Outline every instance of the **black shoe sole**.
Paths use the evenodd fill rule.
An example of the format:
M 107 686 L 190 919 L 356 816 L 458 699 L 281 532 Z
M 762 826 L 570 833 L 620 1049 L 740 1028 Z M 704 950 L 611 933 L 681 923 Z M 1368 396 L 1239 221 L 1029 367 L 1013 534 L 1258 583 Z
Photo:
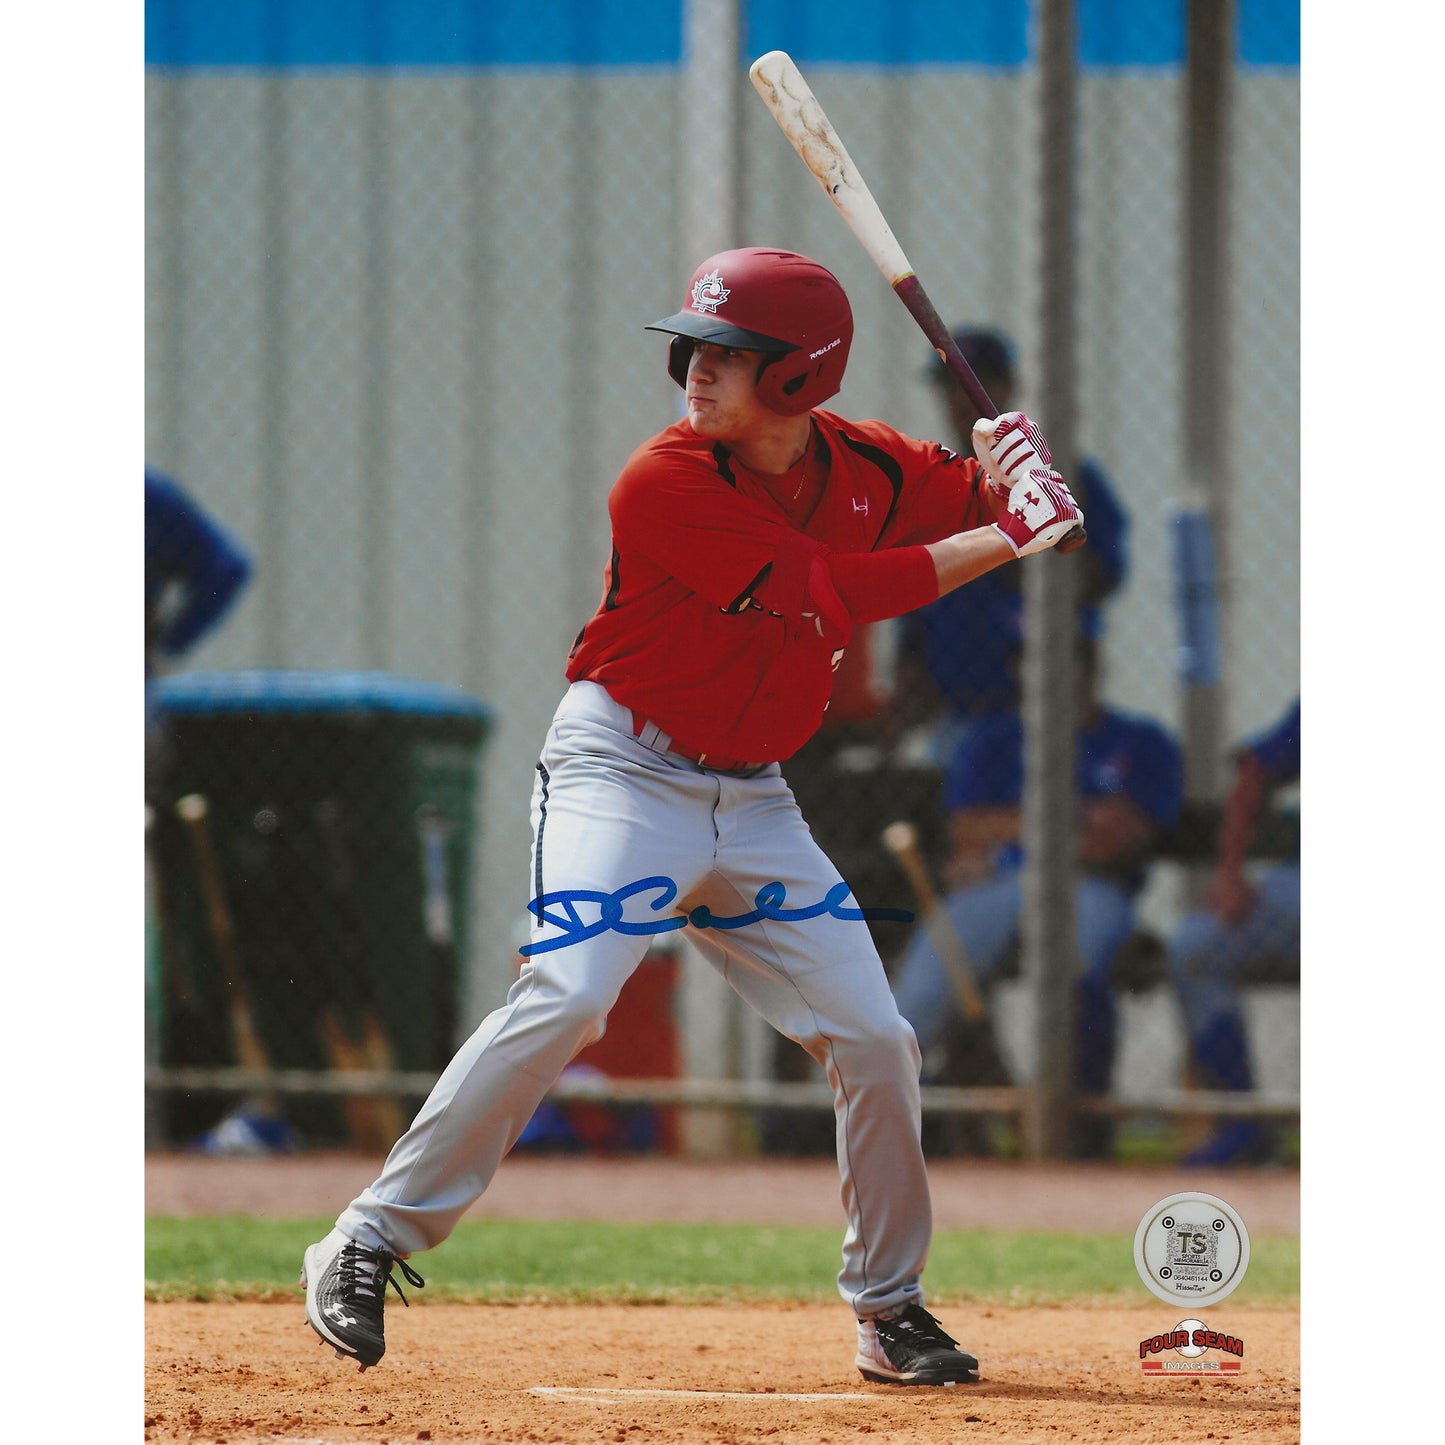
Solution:
M 317 1335 L 320 1343 L 333 1349 L 338 1358 L 355 1360 L 361 1372 L 380 1363 L 381 1355 L 371 1360 L 365 1360 L 358 1354 L 343 1348 L 317 1328 L 313 1322 L 308 1318 L 307 1323 Z

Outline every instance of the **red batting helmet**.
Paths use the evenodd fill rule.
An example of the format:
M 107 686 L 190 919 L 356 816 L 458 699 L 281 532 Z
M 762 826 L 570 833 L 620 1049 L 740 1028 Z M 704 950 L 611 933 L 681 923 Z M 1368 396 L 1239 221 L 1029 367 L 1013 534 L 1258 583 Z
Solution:
M 851 308 L 839 282 L 825 267 L 798 253 L 770 248 L 753 247 L 722 252 L 707 259 L 694 272 L 682 310 L 645 328 L 672 333 L 668 372 L 680 386 L 685 385 L 688 362 L 697 341 L 772 353 L 760 367 L 757 386 L 759 399 L 768 409 L 783 415 L 802 415 L 839 391 L 853 335 Z

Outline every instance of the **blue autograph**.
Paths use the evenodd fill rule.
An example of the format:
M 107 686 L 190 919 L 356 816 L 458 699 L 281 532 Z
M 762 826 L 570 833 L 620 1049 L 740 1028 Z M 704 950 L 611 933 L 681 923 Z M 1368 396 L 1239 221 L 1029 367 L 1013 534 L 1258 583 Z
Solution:
M 673 903 L 678 895 L 677 883 L 661 874 L 636 881 L 610 893 L 592 890 L 559 890 L 530 900 L 527 908 L 539 922 L 563 930 L 559 936 L 520 947 L 522 956 L 532 956 L 568 947 L 610 931 L 634 936 L 667 933 L 690 925 L 697 929 L 735 930 L 763 921 L 798 922 L 827 915 L 843 921 L 881 921 L 912 922 L 915 915 L 908 910 L 851 908 L 843 906 L 852 889 L 841 880 L 816 904 L 795 908 L 785 908 L 786 888 L 782 882 L 770 882 L 758 890 L 752 912 L 731 916 L 718 916 L 703 904 L 687 912 L 639 922 L 623 920 L 624 905 L 639 894 L 654 893 L 647 906 L 656 914 Z M 593 922 L 584 921 L 578 911 L 577 904 L 595 904 L 600 912 Z

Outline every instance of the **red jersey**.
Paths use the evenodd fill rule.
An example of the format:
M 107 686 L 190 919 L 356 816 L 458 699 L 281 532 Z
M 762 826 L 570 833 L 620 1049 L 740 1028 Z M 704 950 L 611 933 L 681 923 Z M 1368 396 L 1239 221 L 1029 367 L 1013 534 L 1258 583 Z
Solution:
M 902 614 L 937 597 L 932 561 L 921 545 L 992 522 L 996 514 L 979 464 L 938 444 L 908 438 L 880 421 L 853 421 L 815 409 L 808 467 L 827 478 L 821 492 L 812 485 L 793 503 L 747 468 L 723 445 L 698 437 L 683 419 L 641 445 L 628 460 L 608 497 L 613 543 L 600 606 L 575 639 L 566 669 L 569 680 L 592 680 L 689 749 L 750 762 L 780 761 L 790 756 L 819 728 L 851 624 Z M 841 572 L 856 555 L 916 547 L 917 557 L 891 559 L 908 569 L 908 585 L 897 584 L 876 615 L 849 613 L 831 584 L 830 564 Z

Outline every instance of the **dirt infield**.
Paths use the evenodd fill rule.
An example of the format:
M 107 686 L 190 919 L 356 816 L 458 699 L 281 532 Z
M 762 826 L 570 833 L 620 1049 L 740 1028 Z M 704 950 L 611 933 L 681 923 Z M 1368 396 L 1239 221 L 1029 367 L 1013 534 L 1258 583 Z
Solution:
M 505 1307 L 426 1302 L 388 1309 L 388 1355 L 380 1367 L 363 1373 L 319 1342 L 306 1325 L 300 1300 L 263 1303 L 149 1303 L 145 1311 L 145 1439 L 221 1445 L 339 1445 L 343 1442 L 601 1442 L 811 1445 L 864 1438 L 943 1445 L 965 1440 L 1124 1442 L 1258 1441 L 1273 1445 L 1300 1440 L 1300 1318 L 1298 1309 L 1221 1305 L 1204 1322 L 1244 1342 L 1237 1378 L 1147 1377 L 1139 1357 L 1140 1340 L 1174 1329 L 1183 1311 L 1144 1298 L 1136 1307 L 940 1308 L 944 1322 L 982 1361 L 977 1385 L 934 1390 L 868 1386 L 852 1367 L 851 1319 L 839 1305 L 608 1306 L 524 1305 Z M 664 1160 L 509 1159 L 475 1214 L 840 1223 L 834 1168 L 826 1161 L 713 1163 Z M 1265 1169 L 1214 1175 L 1072 1166 L 1055 1168 L 944 1160 L 931 1168 L 937 1226 L 1132 1230 L 1150 1203 L 1187 1187 L 1229 1199 L 1257 1234 L 1298 1232 L 1299 1174 Z M 375 1171 L 375 1161 L 346 1156 L 257 1161 L 156 1156 L 146 1162 L 147 1213 L 331 1216 Z M 1202 1358 L 1221 1363 L 1234 1357 L 1213 1349 Z M 1180 1364 L 1184 1358 L 1168 1350 L 1152 1358 Z
M 147 1307 L 147 1440 L 261 1445 L 327 1442 L 705 1442 L 709 1445 L 805 1445 L 863 1439 L 950 1445 L 961 1440 L 1159 1442 L 1245 1440 L 1273 1445 L 1300 1440 L 1298 1318 L 1294 1312 L 1240 1309 L 1228 1321 L 1246 1349 L 1241 1377 L 1228 1382 L 1146 1378 L 1138 1358 L 1138 1341 L 1178 1323 L 1166 1307 L 1123 1309 L 946 1311 L 947 1321 L 980 1357 L 983 1379 L 947 1390 L 868 1386 L 853 1369 L 848 1317 L 837 1306 L 473 1306 L 425 1303 L 388 1311 L 389 1354 L 379 1367 L 363 1373 L 314 1338 L 296 1304 L 166 1304 Z

